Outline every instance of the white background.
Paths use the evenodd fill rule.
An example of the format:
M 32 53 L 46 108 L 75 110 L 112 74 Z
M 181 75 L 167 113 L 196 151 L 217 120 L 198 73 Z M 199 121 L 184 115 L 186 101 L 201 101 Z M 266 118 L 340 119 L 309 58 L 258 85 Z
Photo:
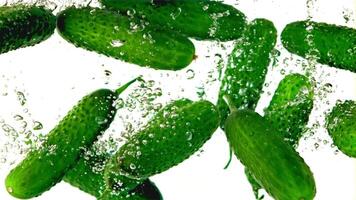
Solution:
M 0 55 L 0 117 L 4 120 L 0 122 L 17 126 L 12 116 L 19 114 L 25 117 L 28 124 L 27 129 L 32 130 L 32 120 L 39 120 L 45 128 L 34 133 L 47 133 L 81 97 L 99 88 L 113 88 L 141 74 L 147 80 L 155 80 L 156 86 L 162 88 L 163 96 L 155 101 L 164 103 L 172 99 L 183 97 L 198 99 L 197 92 L 200 86 L 204 86 L 206 94 L 205 98 L 215 103 L 220 83 L 209 78 L 209 74 L 213 74 L 213 78 L 217 76 L 216 64 L 218 57 L 213 55 L 218 53 L 224 56 L 231 51 L 231 42 L 225 44 L 226 49 L 222 48 L 220 44 L 209 42 L 200 42 L 194 41 L 197 47 L 198 58 L 188 67 L 178 72 L 161 72 L 129 64 L 77 48 L 63 40 L 56 33 L 48 40 L 34 47 L 26 48 Z M 235 157 L 227 170 L 223 169 L 228 157 L 228 146 L 223 132 L 219 130 L 214 135 L 204 146 L 201 152 L 179 165 L 161 174 L 151 178 L 157 184 L 166 200 L 198 199 L 213 200 L 217 199 L 230 200 L 253 200 L 254 196 L 243 172 L 243 167 Z M 322 127 L 316 130 L 316 134 L 302 141 L 298 150 L 311 168 L 314 173 L 317 185 L 317 195 L 315 199 L 322 200 L 356 200 L 356 168 L 354 159 L 348 158 L 331 146 L 330 138 Z M 256 18 L 266 18 L 274 22 L 280 34 L 286 24 L 293 21 L 306 19 L 309 13 L 314 20 L 356 27 L 355 17 L 356 3 L 352 0 L 343 0 L 333 1 L 329 0 L 309 1 L 312 6 L 308 8 L 306 1 L 284 0 L 242 0 L 238 1 L 228 0 L 224 2 L 234 5 L 245 13 L 250 21 Z M 322 113 L 333 106 L 337 99 L 356 99 L 356 75 L 349 72 L 325 67 L 317 66 L 318 71 L 314 74 L 319 86 L 332 83 L 332 93 L 325 93 L 326 98 L 316 98 L 315 108 L 310 120 L 310 127 L 318 121 L 323 125 Z M 271 96 L 283 74 L 301 71 L 299 66 L 294 64 L 298 56 L 292 56 L 283 50 L 277 66 L 271 67 L 266 80 L 270 87 L 266 87 L 257 110 L 261 113 L 270 100 Z M 54 200 L 70 199 L 89 200 L 94 198 L 65 183 L 60 183 L 36 199 L 41 200 L 49 199 Z M 0 200 L 14 199 L 6 193 L 3 181 L 8 171 L 15 166 L 11 161 L 18 162 L 21 158 L 19 149 L 15 146 L 4 152 L 0 152 L 0 156 L 7 159 L 5 163 L 0 163 Z M 120 135 L 122 121 L 118 115 L 118 120 L 112 126 L 108 132 Z M 21 106 L 16 96 L 17 91 L 24 92 L 26 99 L 25 105 Z M 0 146 L 11 139 L 0 130 Z M 131 119 L 138 117 L 137 113 L 118 113 L 121 117 L 126 116 Z M 344 18 L 345 12 L 350 14 L 351 19 L 347 23 Z M 195 75 L 193 79 L 189 78 L 189 70 L 193 70 Z M 323 97 L 324 92 L 320 88 L 315 91 Z M 64 1 L 57 1 L 58 5 L 57 12 L 61 7 Z M 110 76 L 105 75 L 105 70 L 112 71 Z

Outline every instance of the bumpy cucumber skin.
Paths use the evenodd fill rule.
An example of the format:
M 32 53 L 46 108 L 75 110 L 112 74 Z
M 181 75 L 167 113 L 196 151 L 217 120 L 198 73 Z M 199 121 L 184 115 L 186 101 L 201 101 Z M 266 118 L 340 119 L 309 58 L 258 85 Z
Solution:
M 347 101 L 337 103 L 330 114 L 327 117 L 327 129 L 329 133 L 332 138 L 335 145 L 345 154 L 351 157 L 356 157 L 356 123 L 355 125 L 356 119 L 356 101 L 347 100 Z
M 67 172 L 63 178 L 64 181 L 81 190 L 96 197 L 100 197 L 102 195 L 106 188 L 104 177 L 104 168 L 107 161 L 110 155 L 106 154 L 102 154 L 98 155 L 94 153 L 96 155 L 91 155 L 88 157 L 83 155 L 75 165 L 74 167 Z
M 65 39 L 77 46 L 111 57 L 142 66 L 147 66 L 155 69 L 170 70 L 179 70 L 189 65 L 194 58 L 195 48 L 193 44 L 188 38 L 175 34 L 167 32 L 153 31 L 144 25 L 144 22 L 117 13 L 112 11 L 89 7 L 79 8 L 70 7 L 63 11 L 58 16 L 57 25 L 60 35 Z M 117 42 L 123 43 L 121 46 L 115 46 Z
M 148 200 L 163 200 L 163 198 L 160 192 L 154 183 L 153 183 L 147 179 L 145 181 L 139 185 L 133 190 L 127 194 L 124 194 L 118 195 L 114 192 L 110 192 L 110 190 L 106 190 L 104 193 L 98 200 Z
M 219 98 L 217 103 L 221 116 L 221 127 L 223 127 L 225 120 L 230 112 L 228 106 L 223 98 L 224 95 L 229 95 L 234 106 L 238 109 L 244 109 L 248 108 L 254 110 L 261 94 L 267 71 L 267 69 L 270 63 L 270 55 L 276 43 L 277 32 L 272 22 L 264 19 L 256 19 L 248 26 L 241 40 L 236 45 L 232 53 L 230 54 L 228 63 L 219 93 Z
M 46 140 L 40 149 L 32 150 L 24 160 L 11 171 L 7 177 L 5 182 L 8 192 L 15 197 L 24 199 L 34 197 L 39 195 L 46 191 L 61 180 L 65 174 L 71 167 L 75 165 L 83 149 L 91 145 L 97 138 L 97 136 L 104 132 L 109 126 L 115 115 L 116 111 L 114 106 L 114 102 L 117 97 L 116 93 L 106 89 L 100 89 L 84 97 L 59 123 L 48 135 Z
M 225 131 L 229 142 L 239 160 L 250 170 L 253 175 L 266 190 L 269 194 L 277 200 L 312 200 L 316 192 L 315 184 L 312 172 L 292 146 L 283 141 L 278 132 L 268 121 L 255 112 L 247 110 L 233 111 L 226 120 Z
M 191 37 L 200 40 L 214 40 L 227 41 L 240 38 L 246 25 L 245 15 L 241 12 L 232 6 L 224 4 L 220 2 L 203 0 L 193 1 L 173 1 L 157 2 L 153 4 L 149 1 L 111 0 L 99 0 L 107 9 L 118 10 L 124 13 L 134 11 L 136 16 L 146 19 L 153 28 L 164 30 L 172 30 L 188 37 Z
M 104 176 L 105 165 L 111 156 L 110 154 L 96 154 L 89 156 L 89 158 L 82 157 L 77 163 L 71 170 L 67 172 L 63 179 L 64 181 L 69 183 L 73 186 L 100 199 L 106 200 L 113 199 L 127 199 L 126 196 L 123 198 L 110 193 L 105 191 L 107 188 Z M 161 200 L 162 198 L 158 188 L 150 180 L 145 180 L 142 184 L 138 185 L 134 190 L 128 192 L 130 199 L 155 200 Z
M 165 108 L 158 112 L 154 117 L 141 131 L 136 134 L 125 144 L 121 147 L 114 159 L 118 160 L 116 170 L 130 178 L 145 179 L 153 175 L 164 171 L 182 162 L 193 154 L 210 138 L 217 128 L 220 121 L 219 114 L 216 108 L 212 103 L 205 101 L 192 102 L 189 100 L 179 100 L 170 104 Z
M 333 25 L 324 23 L 320 23 L 309 21 L 299 21 L 288 24 L 284 29 L 281 35 L 281 40 L 284 47 L 289 51 L 305 58 L 312 52 L 314 56 L 317 51 L 317 61 L 322 64 L 326 64 L 330 66 L 351 71 L 356 73 L 356 30 L 351 28 Z
M 54 32 L 56 19 L 54 15 L 48 10 L 42 7 L 31 6 L 21 5 L 15 5 L 13 6 L 8 6 L 0 7 L 0 54 L 23 47 L 32 46 L 41 42 L 50 37 Z
M 286 142 L 293 146 L 297 146 L 299 141 L 306 126 L 309 120 L 309 116 L 313 107 L 313 100 L 314 94 L 313 87 L 307 77 L 299 74 L 290 74 L 285 77 L 280 83 L 273 97 L 269 106 L 265 110 L 265 118 L 269 120 L 279 131 L 282 135 Z

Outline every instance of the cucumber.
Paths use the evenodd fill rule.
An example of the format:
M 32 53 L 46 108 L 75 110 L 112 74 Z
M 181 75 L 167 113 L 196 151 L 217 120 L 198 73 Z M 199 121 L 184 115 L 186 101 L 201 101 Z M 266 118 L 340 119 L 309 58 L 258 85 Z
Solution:
M 348 101 L 338 102 L 331 112 L 327 117 L 327 129 L 329 134 L 332 138 L 334 143 L 342 152 L 348 156 L 352 157 L 356 157 L 356 130 L 355 126 L 356 116 L 356 102 L 351 100 L 346 100 Z
M 104 169 L 106 163 L 112 155 L 107 153 L 98 154 L 94 152 L 94 155 L 90 155 L 85 157 L 81 157 L 81 158 L 73 168 L 67 172 L 63 179 L 66 182 L 79 189 L 100 199 L 120 199 L 119 197 L 109 193 L 107 195 L 106 188 L 107 188 L 104 177 Z M 147 179 L 133 190 L 128 192 L 131 198 L 146 200 L 161 200 L 162 198 L 158 188 L 152 182 Z
M 308 78 L 302 75 L 298 74 L 290 74 L 285 77 L 280 83 L 275 93 L 269 106 L 265 111 L 265 118 L 269 120 L 279 131 L 286 142 L 290 144 L 291 146 L 296 147 L 309 120 L 309 116 L 313 107 L 313 100 L 314 94 L 313 87 Z
M 342 69 L 348 70 L 352 72 L 356 72 L 356 29 L 324 23 L 319 23 L 311 21 L 298 21 L 289 24 L 285 27 L 281 35 L 281 40 L 284 47 L 292 53 L 305 58 L 310 55 L 316 55 L 319 63 Z
M 271 124 L 278 129 L 278 133 L 280 133 L 284 140 L 292 146 L 296 148 L 309 120 L 309 116 L 313 107 L 313 99 L 314 93 L 313 88 L 308 78 L 300 74 L 289 74 L 279 84 L 270 104 L 265 110 L 265 118 L 270 121 Z M 248 169 L 245 169 L 245 173 L 251 185 L 257 199 L 262 198 L 258 191 L 263 188 L 258 183 Z
M 315 195 L 316 191 L 313 175 L 309 168 L 292 146 L 285 142 L 278 131 L 270 122 L 253 111 L 233 109 L 226 121 L 225 128 L 225 132 L 231 147 L 233 148 L 235 154 L 256 179 L 261 186 L 263 186 L 270 195 L 277 200 L 312 200 Z
M 134 16 L 147 20 L 150 24 L 153 27 L 160 30 L 172 30 L 188 37 L 191 37 L 200 40 L 215 40 L 226 41 L 240 38 L 246 25 L 245 15 L 241 12 L 232 6 L 215 1 L 198 0 L 194 1 L 179 0 L 165 1 L 153 1 L 145 0 L 141 1 L 123 0 L 100 0 L 101 4 L 106 8 L 125 13 L 135 13 Z
M 24 160 L 17 165 L 14 169 L 12 169 L 6 178 L 5 184 L 8 192 L 15 197 L 25 199 L 38 196 L 49 189 L 61 180 L 68 170 L 75 165 L 83 150 L 88 147 L 108 128 L 116 113 L 116 109 L 114 103 L 120 93 L 124 91 L 127 87 L 136 80 L 132 80 L 117 90 L 113 91 L 106 89 L 100 89 L 84 97 L 59 123 L 56 127 L 49 132 L 46 139 L 40 148 L 30 151 Z
M 151 176 L 162 172 L 182 162 L 196 152 L 210 138 L 217 128 L 220 121 L 219 115 L 217 110 L 213 104 L 207 101 L 203 100 L 195 102 L 186 99 L 182 99 L 173 102 L 157 113 L 149 122 L 146 126 L 126 142 L 119 150 L 117 154 L 113 157 L 112 162 L 114 165 L 109 168 L 111 175 L 117 173 L 136 180 L 143 180 Z M 108 177 L 109 182 L 114 178 Z
M 24 5 L 16 5 L 12 6 L 6 6 L 0 7 L 0 54 L 23 47 L 32 46 L 41 42 L 45 40 L 51 36 L 54 32 L 56 19 L 54 15 L 48 10 L 43 7 L 30 6 Z
M 77 46 L 111 57 L 142 66 L 147 66 L 155 69 L 170 70 L 179 70 L 189 65 L 194 58 L 195 48 L 193 44 L 188 38 L 169 32 L 154 31 L 146 26 L 146 22 L 125 16 L 112 11 L 89 7 L 79 8 L 70 7 L 58 14 L 57 27 L 60 34 L 63 38 Z
M 226 119 L 229 113 L 229 109 L 223 98 L 224 95 L 229 95 L 235 107 L 239 109 L 243 109 L 247 108 L 251 109 L 255 109 L 257 103 L 260 97 L 265 79 L 265 78 L 270 61 L 270 55 L 276 43 L 277 32 L 272 22 L 264 19 L 256 19 L 249 24 L 241 40 L 237 42 L 234 49 L 230 55 L 228 63 L 220 89 L 217 105 L 221 115 L 221 127 L 223 127 L 225 119 Z

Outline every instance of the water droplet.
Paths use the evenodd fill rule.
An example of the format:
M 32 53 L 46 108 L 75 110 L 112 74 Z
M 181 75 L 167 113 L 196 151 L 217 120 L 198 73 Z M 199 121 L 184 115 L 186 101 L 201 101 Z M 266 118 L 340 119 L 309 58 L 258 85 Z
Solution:
M 26 101 L 25 95 L 21 92 L 19 91 L 18 90 L 16 94 L 17 94 L 18 101 L 19 101 L 21 106 L 25 105 Z
M 125 44 L 121 41 L 119 40 L 112 40 L 111 42 L 111 46 L 114 47 L 120 47 Z
M 188 69 L 186 72 L 186 78 L 189 80 L 193 79 L 195 77 L 195 73 L 192 69 Z
M 14 118 L 17 122 L 18 121 L 23 120 L 23 117 L 20 115 L 15 115 Z
M 38 121 L 34 121 L 33 124 L 33 130 L 41 130 L 43 127 L 42 123 Z
M 136 169 L 136 165 L 132 163 L 130 165 L 130 169 L 135 170 Z

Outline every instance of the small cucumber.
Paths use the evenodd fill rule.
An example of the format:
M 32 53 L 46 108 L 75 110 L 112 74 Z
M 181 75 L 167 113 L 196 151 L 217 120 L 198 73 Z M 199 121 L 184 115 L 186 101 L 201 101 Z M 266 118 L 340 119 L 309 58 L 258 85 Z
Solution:
M 219 97 L 217 104 L 221 115 L 221 126 L 223 127 L 225 119 L 226 119 L 229 113 L 229 109 L 223 98 L 224 95 L 229 95 L 235 107 L 239 109 L 243 109 L 247 108 L 251 109 L 255 109 L 257 103 L 260 97 L 265 78 L 270 61 L 270 55 L 276 43 L 277 32 L 272 22 L 264 19 L 256 19 L 248 26 L 241 40 L 238 41 L 233 51 L 230 55 L 226 71 L 220 88 Z
M 326 64 L 330 66 L 351 71 L 356 73 L 356 30 L 351 28 L 329 24 L 310 21 L 298 21 L 289 24 L 285 27 L 281 35 L 281 40 L 284 47 L 290 52 L 305 58 L 310 55 L 317 56 L 317 61 L 322 64 Z
M 172 30 L 188 37 L 191 37 L 200 40 L 215 40 L 226 41 L 240 38 L 246 25 L 245 15 L 241 12 L 232 6 L 215 1 L 200 0 L 190 1 L 183 0 L 161 1 L 153 1 L 145 0 L 141 1 L 123 0 L 99 0 L 106 8 L 119 11 L 123 13 L 134 13 L 134 16 L 137 16 L 148 21 L 152 27 L 161 30 Z
M 348 100 L 343 102 L 338 102 L 331 112 L 327 117 L 327 129 L 329 133 L 332 138 L 335 145 L 345 154 L 351 157 L 356 157 L 356 117 L 356 101 Z
M 57 25 L 60 35 L 65 39 L 77 46 L 111 57 L 142 66 L 147 66 L 155 69 L 170 70 L 179 70 L 189 65 L 194 58 L 195 48 L 193 44 L 188 38 L 169 32 L 154 31 L 146 26 L 146 22 L 125 16 L 113 11 L 87 7 L 83 8 L 78 8 L 70 7 L 63 11 L 58 16 Z
M 203 101 L 193 102 L 183 98 L 182 100 L 174 101 L 156 114 L 145 127 L 131 138 L 122 146 L 114 157 L 112 163 L 116 164 L 109 169 L 113 172 L 117 172 L 130 178 L 141 180 L 145 179 L 151 176 L 162 172 L 180 163 L 196 152 L 210 138 L 217 128 L 220 121 L 219 114 L 215 106 L 210 102 L 202 100 Z
M 227 119 L 225 126 L 225 130 L 228 140 L 236 155 L 239 159 L 251 173 L 261 186 L 263 186 L 269 194 L 277 200 L 312 200 L 315 195 L 316 191 L 313 175 L 309 168 L 304 161 L 295 150 L 280 137 L 278 131 L 270 122 L 253 111 L 245 110 L 238 110 L 234 109 Z
M 56 21 L 55 16 L 48 10 L 42 7 L 31 6 L 23 5 L 16 5 L 12 6 L 6 6 L 0 7 L 0 54 L 23 47 L 32 46 L 41 42 L 45 40 L 51 36 L 54 32 Z
M 275 93 L 269 106 L 265 111 L 265 118 L 269 120 L 279 131 L 282 135 L 286 142 L 293 146 L 297 146 L 302 134 L 305 129 L 307 124 L 309 120 L 309 116 L 313 107 L 313 100 L 314 94 L 313 87 L 308 78 L 302 75 L 298 74 L 290 74 L 285 77 L 280 83 Z
M 136 80 L 132 80 L 117 90 L 113 91 L 106 89 L 100 89 L 84 97 L 59 123 L 56 127 L 49 132 L 45 141 L 40 148 L 30 151 L 24 160 L 18 164 L 15 168 L 11 170 L 6 179 L 5 183 L 7 190 L 12 196 L 25 199 L 35 197 L 48 190 L 62 179 L 68 170 L 75 165 L 83 150 L 91 145 L 97 138 L 101 134 L 108 128 L 116 113 L 116 108 L 114 103 L 120 93 L 124 91 L 127 87 Z
M 94 152 L 95 155 L 90 155 L 82 157 L 72 169 L 67 172 L 63 179 L 64 181 L 69 183 L 73 186 L 100 199 L 107 199 L 105 200 L 114 199 L 122 199 L 114 195 L 106 194 L 106 188 L 107 188 L 104 177 L 104 173 L 105 165 L 111 156 L 109 153 L 98 154 Z M 150 180 L 146 180 L 138 186 L 133 190 L 128 192 L 131 198 L 146 200 L 161 200 L 162 198 L 160 193 L 157 187 Z
M 277 128 L 284 140 L 292 146 L 296 148 L 308 122 L 313 105 L 313 100 L 314 92 L 311 84 L 307 77 L 299 74 L 289 74 L 279 84 L 270 104 L 265 110 L 265 118 L 271 122 L 273 126 Z M 252 187 L 257 199 L 261 198 L 259 191 L 262 187 L 258 183 L 248 169 L 245 169 L 246 175 Z

